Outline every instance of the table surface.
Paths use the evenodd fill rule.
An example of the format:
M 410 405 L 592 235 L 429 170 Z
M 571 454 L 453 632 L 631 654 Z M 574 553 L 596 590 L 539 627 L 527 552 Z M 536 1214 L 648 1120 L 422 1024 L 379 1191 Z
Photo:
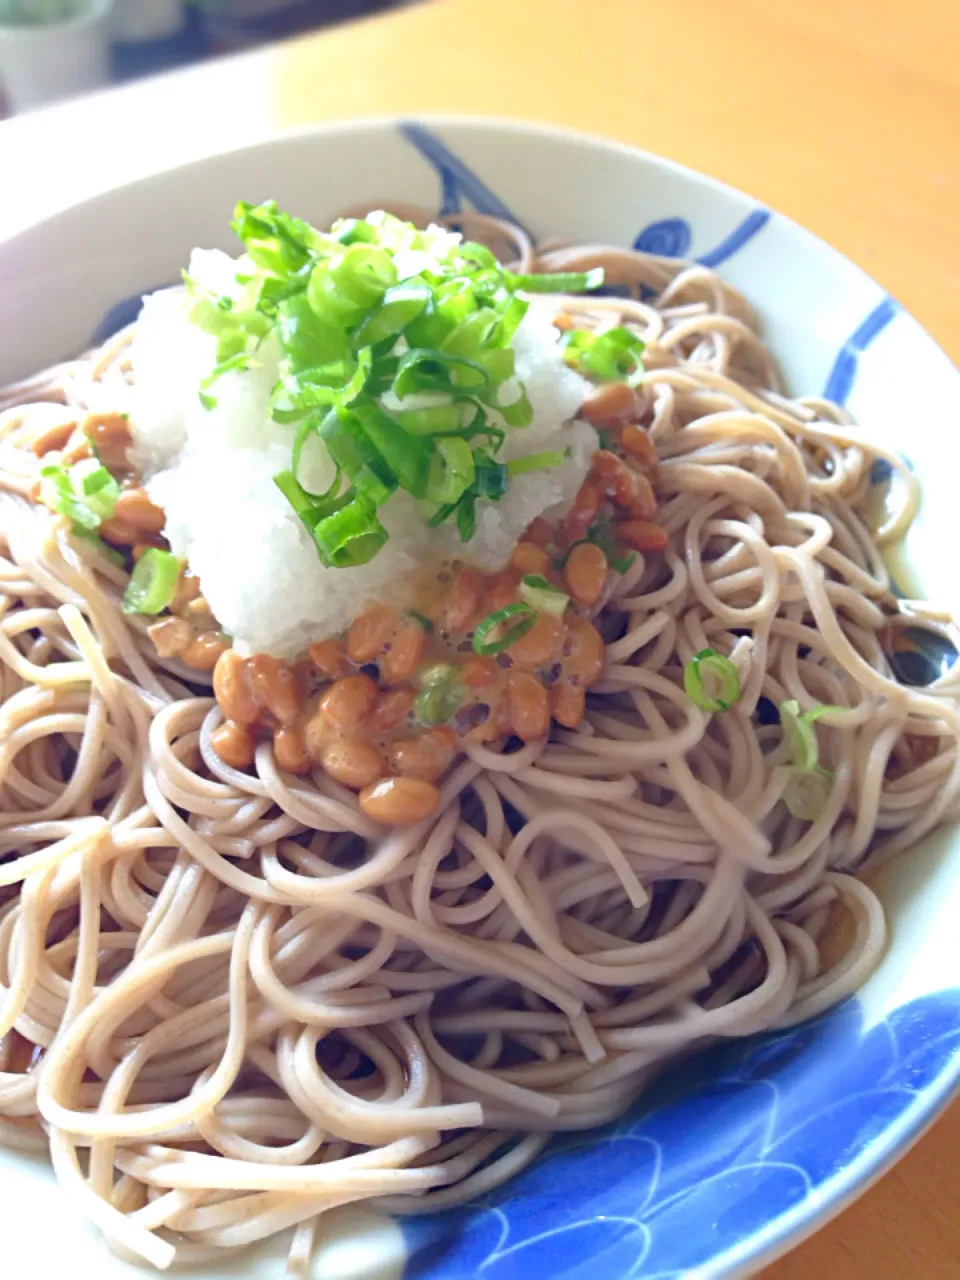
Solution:
M 0 171 L 4 175 L 0 236 L 83 196 L 154 169 L 259 138 L 278 128 L 359 115 L 446 111 L 509 115 L 569 126 L 632 143 L 714 175 L 801 222 L 857 262 L 914 313 L 956 361 L 960 361 L 960 259 L 954 239 L 960 219 L 960 6 L 953 0 L 863 0 L 673 0 L 658 6 L 630 0 L 441 0 L 310 38 L 41 112 L 0 125 Z M 960 1107 L 955 1106 L 889 1175 L 826 1228 L 765 1272 L 765 1280 L 878 1280 L 910 1273 L 924 1280 L 960 1273 L 960 1218 L 955 1209 L 960 1159 Z

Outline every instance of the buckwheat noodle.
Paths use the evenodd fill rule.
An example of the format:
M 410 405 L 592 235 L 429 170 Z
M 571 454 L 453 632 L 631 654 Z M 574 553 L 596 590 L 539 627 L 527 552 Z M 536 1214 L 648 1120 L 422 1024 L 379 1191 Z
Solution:
M 608 665 L 580 728 L 520 749 L 472 747 L 444 780 L 438 816 L 386 834 L 360 812 L 354 795 L 317 771 L 304 780 L 280 772 L 265 742 L 250 775 L 226 768 L 209 745 L 221 713 L 188 669 L 154 654 L 141 621 L 120 612 L 125 575 L 26 499 L 38 465 L 29 444 L 57 404 L 84 406 L 129 374 L 124 333 L 103 349 L 7 391 L 0 443 L 0 1142 L 27 1150 L 49 1149 L 58 1178 L 116 1250 L 162 1267 L 198 1264 L 292 1227 L 291 1271 L 305 1271 L 319 1215 L 361 1199 L 392 1213 L 422 1213 L 468 1200 L 515 1175 L 555 1132 L 597 1125 L 621 1115 L 665 1062 L 706 1042 L 805 1020 L 858 989 L 885 948 L 884 912 L 860 872 L 909 847 L 959 808 L 957 677 L 946 675 L 922 690 L 898 683 L 888 655 L 900 628 L 950 624 L 927 606 L 895 599 L 879 548 L 901 536 L 918 505 L 916 482 L 899 459 L 865 440 L 846 412 L 820 399 L 788 397 L 744 298 L 708 268 L 604 246 L 533 246 L 518 228 L 473 216 L 465 228 L 529 270 L 579 271 L 598 264 L 629 295 L 562 299 L 558 305 L 583 325 L 631 324 L 645 337 L 647 424 L 660 456 L 660 519 L 670 538 L 664 556 L 637 559 L 598 609 Z M 778 722 L 762 711 L 787 699 L 842 708 L 817 721 L 822 763 L 835 774 L 823 813 L 804 823 L 780 803 L 787 780 Z M 743 694 L 723 715 L 707 716 L 683 694 L 682 665 L 705 646 L 732 656 Z M 877 525 L 871 469 L 878 458 L 892 466 L 900 505 Z

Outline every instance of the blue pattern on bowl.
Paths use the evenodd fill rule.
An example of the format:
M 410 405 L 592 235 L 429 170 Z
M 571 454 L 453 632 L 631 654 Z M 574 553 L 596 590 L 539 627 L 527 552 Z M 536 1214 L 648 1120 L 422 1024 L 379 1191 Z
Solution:
M 640 251 L 666 257 L 688 258 L 693 238 L 691 225 L 685 218 L 672 217 L 649 223 L 634 239 L 633 248 Z M 736 253 L 767 225 L 771 216 L 770 211 L 758 208 L 745 217 L 741 223 L 712 249 L 697 256 L 694 260 L 701 265 L 716 268 Z
M 692 231 L 689 221 L 680 217 L 672 217 L 649 223 L 635 238 L 632 245 L 635 250 L 664 257 L 684 258 L 688 256 L 692 240 Z
M 91 346 L 98 346 L 103 344 L 137 319 L 143 306 L 143 297 L 141 293 L 118 301 L 110 308 L 91 335 Z
M 824 397 L 842 405 L 846 405 L 855 377 L 858 357 L 892 320 L 900 308 L 893 298 L 887 296 L 869 314 L 840 349 L 824 388 Z
M 440 216 L 448 216 L 462 212 L 462 199 L 468 200 L 477 212 L 502 219 L 522 226 L 520 220 L 496 194 L 434 133 L 418 122 L 404 121 L 398 124 L 399 133 L 409 142 L 433 165 L 441 179 L 442 197 L 438 212 Z
M 947 991 L 916 1000 L 870 1028 L 863 1027 L 860 1001 L 852 998 L 819 1019 L 785 1031 L 720 1044 L 667 1071 L 623 1121 L 592 1133 L 561 1136 L 513 1183 L 459 1209 L 403 1222 L 410 1253 L 408 1280 L 460 1280 L 481 1275 L 491 1280 L 527 1278 L 678 1280 L 698 1267 L 697 1276 L 722 1275 L 738 1249 L 749 1256 L 760 1231 L 793 1232 L 819 1212 L 832 1179 L 842 1180 L 893 1125 L 906 1121 L 912 1134 L 939 1103 L 938 1078 L 960 1068 L 960 991 Z

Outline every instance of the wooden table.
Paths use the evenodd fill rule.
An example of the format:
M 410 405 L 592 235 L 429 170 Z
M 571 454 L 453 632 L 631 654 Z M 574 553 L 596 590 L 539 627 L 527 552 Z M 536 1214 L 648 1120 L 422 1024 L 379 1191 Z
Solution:
M 634 143 L 721 178 L 800 221 L 855 260 L 887 288 L 960 360 L 960 259 L 956 239 L 960 216 L 960 5 L 951 0 L 736 0 L 444 0 L 307 39 L 0 125 L 0 234 L 110 183 L 292 125 L 365 114 L 455 111 L 511 115 L 566 125 Z M 877 1280 L 909 1274 L 923 1280 L 960 1276 L 960 1108 L 954 1107 L 891 1174 L 842 1216 L 766 1272 L 766 1280 Z

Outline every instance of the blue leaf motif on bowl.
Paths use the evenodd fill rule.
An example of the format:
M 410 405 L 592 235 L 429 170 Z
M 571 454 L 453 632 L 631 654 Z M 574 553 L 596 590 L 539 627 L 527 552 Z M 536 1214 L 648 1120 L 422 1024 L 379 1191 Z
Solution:
M 886 296 L 875 307 L 842 346 L 827 379 L 823 393 L 825 398 L 841 405 L 846 404 L 854 382 L 859 357 L 894 318 L 899 310 L 899 306 L 893 298 Z
M 633 242 L 633 248 L 638 251 L 666 257 L 684 258 L 688 256 L 692 240 L 692 230 L 688 221 L 680 217 L 671 217 L 652 222 L 637 235 Z
M 914 1107 L 916 1127 L 938 1103 L 934 1095 L 953 1084 L 960 1064 L 960 990 L 924 996 L 865 1029 L 860 1002 L 853 998 L 814 1022 L 747 1040 L 723 1043 L 667 1071 L 623 1121 L 593 1133 L 559 1136 L 533 1166 L 508 1185 L 467 1206 L 403 1223 L 410 1253 L 407 1280 L 525 1280 L 532 1275 L 549 1280 L 679 1280 L 698 1267 L 706 1277 L 724 1274 L 732 1250 L 742 1262 L 760 1231 L 790 1232 L 820 1211 L 830 1182 L 863 1158 L 881 1164 L 885 1153 L 870 1147 Z
M 462 211 L 464 200 L 468 201 L 476 212 L 501 219 L 522 226 L 519 219 L 480 177 L 432 131 L 416 121 L 403 121 L 398 126 L 399 132 L 435 169 L 441 181 L 442 198 L 439 210 L 440 216 L 447 217 Z

